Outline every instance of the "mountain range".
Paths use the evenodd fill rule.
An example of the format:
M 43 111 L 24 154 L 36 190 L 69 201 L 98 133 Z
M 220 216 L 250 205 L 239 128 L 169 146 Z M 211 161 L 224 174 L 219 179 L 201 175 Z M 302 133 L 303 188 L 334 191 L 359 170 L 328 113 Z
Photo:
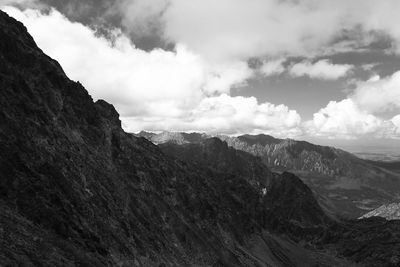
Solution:
M 349 218 L 357 218 L 366 212 L 374 209 L 385 203 L 397 202 L 400 197 L 400 174 L 396 168 L 399 164 L 395 163 L 385 163 L 361 159 L 350 153 L 337 148 L 317 145 L 308 142 L 289 139 L 280 139 L 261 134 L 262 135 L 245 135 L 234 137 L 219 135 L 215 136 L 226 142 L 228 146 L 251 154 L 260 157 L 261 161 L 272 170 L 278 172 L 289 171 L 299 176 L 316 194 L 320 203 L 328 213 L 336 214 Z M 166 143 L 183 144 L 200 142 L 210 136 L 199 133 L 175 133 L 163 132 L 158 134 L 141 131 L 138 135 L 146 138 L 156 144 Z
M 82 85 L 69 79 L 57 62 L 44 54 L 22 24 L 0 11 L 0 241 L 0 266 L 275 266 L 397 266 L 400 262 L 400 222 L 374 218 L 351 220 L 336 218 L 326 213 L 315 198 L 315 193 L 296 175 L 287 171 L 275 172 L 270 169 L 263 158 L 232 147 L 218 138 L 204 138 L 197 134 L 189 135 L 193 140 L 186 143 L 168 143 L 158 146 L 144 138 L 122 131 L 119 115 L 112 105 L 102 100 L 94 101 Z

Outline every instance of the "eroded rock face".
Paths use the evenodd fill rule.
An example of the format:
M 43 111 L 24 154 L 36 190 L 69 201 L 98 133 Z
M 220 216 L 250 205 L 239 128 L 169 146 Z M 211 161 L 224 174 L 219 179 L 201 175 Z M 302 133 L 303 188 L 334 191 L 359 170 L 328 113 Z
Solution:
M 365 218 L 376 217 L 380 217 L 384 218 L 388 220 L 400 220 L 400 203 L 392 203 L 384 205 L 383 205 L 376 209 L 367 213 L 364 215 L 360 217 L 360 219 Z

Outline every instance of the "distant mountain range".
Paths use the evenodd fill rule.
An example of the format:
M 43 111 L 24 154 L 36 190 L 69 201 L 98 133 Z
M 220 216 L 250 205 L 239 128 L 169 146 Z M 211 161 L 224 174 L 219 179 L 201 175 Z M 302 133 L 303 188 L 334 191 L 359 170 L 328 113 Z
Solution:
M 400 220 L 400 203 L 390 203 L 392 204 L 383 205 L 376 209 L 371 211 L 360 217 L 361 219 L 363 218 L 378 217 L 382 217 L 388 220 Z
M 299 176 L 316 194 L 320 203 L 327 212 L 351 218 L 356 218 L 362 215 L 367 211 L 375 209 L 384 203 L 394 202 L 400 199 L 400 174 L 394 169 L 398 164 L 383 163 L 361 159 L 350 153 L 333 147 L 321 146 L 307 142 L 288 139 L 280 139 L 261 134 L 262 135 L 245 135 L 234 137 L 220 135 L 216 136 L 227 143 L 227 145 L 238 150 L 244 151 L 259 157 L 266 166 L 277 172 L 288 171 L 292 172 Z M 187 133 L 163 132 L 158 134 L 141 131 L 138 135 L 146 138 L 156 144 L 167 143 L 181 144 L 198 143 L 211 136 L 200 133 Z

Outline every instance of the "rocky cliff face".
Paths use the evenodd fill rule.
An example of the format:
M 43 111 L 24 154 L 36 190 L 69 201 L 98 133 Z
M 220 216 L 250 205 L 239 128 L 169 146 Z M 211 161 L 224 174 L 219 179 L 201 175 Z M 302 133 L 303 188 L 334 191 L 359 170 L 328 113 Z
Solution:
M 367 213 L 360 217 L 360 219 L 365 218 L 376 217 L 380 217 L 384 218 L 388 220 L 400 220 L 400 203 L 391 203 L 389 204 L 383 205 L 376 209 Z
M 68 79 L 57 62 L 45 55 L 37 46 L 22 24 L 0 12 L 0 238 L 0 265 L 5 266 L 336 266 L 349 266 L 349 261 L 395 266 L 397 254 L 388 252 L 399 251 L 400 227 L 396 222 L 380 222 L 362 232 L 354 222 L 338 223 L 325 216 L 314 199 L 308 187 L 292 174 L 274 175 L 257 161 L 250 163 L 252 156 L 212 142 L 206 146 L 206 160 L 218 161 L 210 168 L 203 166 L 201 157 L 197 165 L 167 155 L 151 142 L 123 132 L 119 117 L 113 106 L 101 100 L 94 102 L 82 85 Z M 387 243 L 369 242 L 383 236 L 388 228 L 393 234 L 386 237 Z M 231 157 L 224 166 L 225 154 Z M 362 220 L 357 224 L 364 224 L 369 221 Z M 235 167 L 243 161 L 243 166 Z
M 347 217 L 356 218 L 368 210 L 374 209 L 383 203 L 392 202 L 399 199 L 400 181 L 400 175 L 388 169 L 383 168 L 364 160 L 360 159 L 349 153 L 336 148 L 316 145 L 303 141 L 298 141 L 287 139 L 278 139 L 264 135 L 252 136 L 250 134 L 237 137 L 222 137 L 229 145 L 237 149 L 242 150 L 261 157 L 264 163 L 271 168 L 278 171 L 290 171 L 295 173 L 320 196 L 319 202 L 330 211 Z

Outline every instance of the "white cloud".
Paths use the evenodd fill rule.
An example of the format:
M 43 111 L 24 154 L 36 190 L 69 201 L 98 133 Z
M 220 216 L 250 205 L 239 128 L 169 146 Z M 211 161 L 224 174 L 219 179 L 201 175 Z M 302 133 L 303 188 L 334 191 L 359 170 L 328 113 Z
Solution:
M 400 137 L 400 114 L 395 116 L 391 119 L 391 121 L 395 126 L 396 127 L 395 130 L 396 134 Z
M 126 14 L 122 18 L 121 23 L 123 27 L 127 29 L 135 36 L 141 37 L 142 36 L 148 36 L 152 34 L 160 34 L 159 31 L 162 30 L 162 21 L 159 19 L 162 15 L 163 11 L 167 8 L 169 1 L 167 0 L 134 0 L 136 1 L 128 0 L 118 0 L 114 2 L 112 8 L 107 12 L 110 14 Z
M 1 6 L 12 5 L 10 4 L 17 5 L 30 6 L 35 5 L 37 4 L 37 0 L 0 0 L 0 8 Z
M 361 109 L 350 99 L 345 99 L 338 102 L 332 101 L 324 108 L 315 113 L 312 122 L 307 123 L 309 127 L 308 129 L 312 135 L 328 137 L 329 138 L 354 138 L 358 136 L 372 134 L 376 134 L 383 131 L 386 127 L 391 125 L 371 114 Z
M 112 3 L 113 8 L 105 12 L 115 13 L 122 17 L 122 25 L 135 36 L 147 35 L 151 33 L 155 33 L 174 43 L 183 44 L 193 51 L 207 58 L 237 60 L 242 61 L 254 57 L 262 57 L 303 56 L 310 57 L 324 53 L 335 53 L 335 50 L 345 51 L 356 49 L 364 49 L 367 44 L 382 36 L 381 32 L 388 34 L 394 39 L 394 43 L 400 52 L 400 35 L 398 11 L 400 7 L 400 2 L 396 0 L 377 1 L 373 0 L 300 0 L 292 1 L 270 0 L 221 0 L 217 1 L 209 0 L 117 0 Z M 35 0 L 0 0 L 4 3 L 31 2 Z M 348 33 L 346 38 L 342 38 L 344 32 Z
M 312 78 L 327 80 L 335 80 L 339 78 L 347 75 L 349 71 L 354 67 L 348 64 L 333 64 L 327 60 L 319 60 L 318 62 L 312 63 L 308 61 L 299 62 L 291 66 L 289 72 L 291 75 L 295 77 L 308 76 Z
M 265 76 L 269 76 L 278 75 L 284 72 L 285 70 L 285 68 L 283 64 L 285 60 L 286 59 L 276 59 L 278 60 L 274 60 L 264 61 L 261 67 L 260 68 L 260 72 Z
M 55 10 L 46 15 L 34 10 L 21 11 L 15 8 L 5 7 L 5 11 L 25 24 L 39 46 L 48 54 L 60 62 L 67 74 L 73 79 L 81 81 L 95 99 L 101 98 L 113 103 L 121 114 L 124 127 L 130 131 L 159 129 L 180 130 L 195 130 L 221 132 L 230 134 L 257 131 L 267 131 L 281 136 L 299 134 L 300 117 L 296 112 L 283 105 L 275 105 L 268 103 L 258 104 L 254 97 L 232 97 L 228 95 L 231 88 L 237 84 L 242 83 L 253 74 L 246 62 L 236 61 L 211 63 L 188 49 L 183 45 L 177 45 L 175 52 L 158 49 L 148 52 L 138 49 L 124 35 L 117 31 L 113 31 L 114 39 L 110 41 L 96 34 L 90 29 L 78 23 L 72 23 Z
M 315 1 L 300 1 L 298 5 L 295 1 L 275 1 L 255 0 L 251 1 L 241 0 L 222 0 L 218 1 L 206 0 L 173 0 L 170 4 L 163 17 L 165 24 L 165 37 L 173 41 L 184 43 L 198 52 L 212 58 L 223 59 L 227 58 L 244 59 L 269 55 L 280 55 L 284 54 L 305 55 L 313 53 L 323 45 L 328 43 L 336 32 L 344 14 L 323 7 Z M 324 21 L 324 23 L 315 23 L 315 21 Z
M 190 115 L 180 120 L 173 118 L 168 119 L 153 117 L 145 120 L 141 117 L 132 117 L 128 119 L 132 126 L 131 131 L 137 131 L 141 129 L 160 130 L 205 131 L 211 133 L 237 134 L 244 133 L 269 133 L 276 136 L 287 137 L 301 135 L 300 125 L 301 121 L 300 115 L 295 111 L 283 105 L 274 105 L 267 102 L 259 104 L 254 97 L 244 97 L 238 96 L 234 97 L 224 94 L 218 96 L 205 98 L 191 111 Z
M 367 81 L 363 82 L 358 82 L 357 87 L 351 96 L 352 99 L 361 107 L 371 112 L 378 112 L 392 110 L 400 110 L 400 70 L 392 75 L 383 79 L 380 79 L 379 76 L 375 76 Z
M 399 0 L 387 0 L 383 2 L 374 0 L 336 0 L 306 0 L 290 1 L 268 0 L 221 0 L 217 1 L 209 0 L 134 0 L 119 0 L 120 9 L 127 19 L 126 27 L 134 29 L 149 24 L 158 26 L 166 39 L 176 43 L 183 43 L 201 55 L 218 60 L 227 58 L 243 60 L 248 58 L 269 56 L 276 57 L 289 55 L 310 57 L 324 52 L 334 53 L 336 49 L 344 51 L 357 47 L 361 49 L 378 37 L 373 33 L 382 31 L 393 37 L 396 45 L 400 43 L 399 18 L 397 12 L 400 8 Z M 339 40 L 343 30 L 354 33 L 347 38 L 332 46 L 333 40 Z M 138 15 L 136 20 L 132 12 Z
M 400 138 L 400 114 L 390 119 L 383 118 L 382 112 L 389 111 L 400 111 L 400 70 L 392 75 L 382 79 L 376 74 L 366 81 L 360 81 L 356 83 L 356 87 L 352 93 L 345 99 L 339 102 L 331 101 L 326 107 L 315 113 L 312 123 L 307 121 L 313 135 L 322 136 L 326 136 L 334 138 L 339 137 L 355 138 L 361 136 L 372 136 L 376 138 Z

